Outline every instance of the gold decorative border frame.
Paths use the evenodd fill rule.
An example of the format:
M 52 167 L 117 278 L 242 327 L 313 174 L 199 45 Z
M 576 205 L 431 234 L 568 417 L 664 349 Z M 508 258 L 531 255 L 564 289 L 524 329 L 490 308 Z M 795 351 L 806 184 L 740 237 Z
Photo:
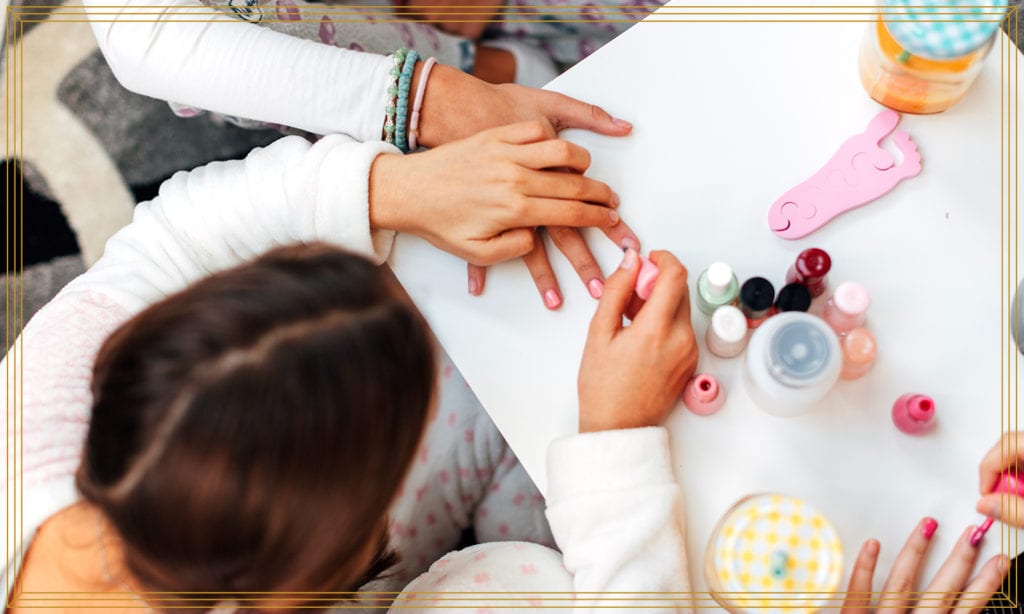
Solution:
M 136 593 L 24 592 L 17 578 L 25 553 L 23 520 L 25 495 L 23 484 L 23 372 L 25 355 L 20 333 L 24 324 L 24 185 L 8 163 L 5 179 L 6 268 L 5 287 L 5 342 L 10 349 L 5 364 L 5 506 L 4 561 L 9 564 L 4 580 L 8 597 L 6 607 L 58 609 L 143 609 L 139 597 L 159 608 L 208 609 L 213 605 L 210 593 L 173 594 L 154 592 Z M 397 592 L 268 593 L 238 595 L 238 609 L 269 607 L 291 599 L 308 603 L 300 609 L 409 608 L 467 609 L 472 608 L 534 609 L 529 600 L 543 598 L 545 608 L 592 608 L 723 609 L 708 592 L 663 593 L 465 592 L 411 594 L 392 604 Z M 1010 308 L 1018 280 L 1019 144 L 1018 51 L 1009 36 L 998 36 L 1001 79 L 1000 201 L 1001 359 L 1001 432 L 1017 431 L 1019 366 L 1015 342 L 1017 318 Z M 5 158 L 21 160 L 24 140 L 24 29 L 25 23 L 107 21 L 123 6 L 90 7 L 57 5 L 9 7 L 7 11 L 4 72 Z M 497 22 L 479 12 L 501 10 L 501 19 L 520 22 L 558 21 L 568 23 L 590 21 L 582 12 L 609 22 L 636 22 L 628 6 L 602 7 L 579 5 L 524 7 L 441 6 L 400 9 L 385 4 L 372 6 L 325 5 L 314 11 L 301 7 L 301 21 L 319 20 L 324 14 L 339 22 L 363 20 L 356 15 L 370 13 L 384 23 L 425 17 L 431 8 L 450 10 L 447 22 Z M 750 23 L 798 22 L 803 23 L 872 22 L 880 10 L 872 5 L 802 5 L 730 6 L 687 5 L 661 7 L 643 23 L 694 23 L 723 22 Z M 824 608 L 839 608 L 849 593 L 805 593 L 803 598 L 777 591 L 727 595 L 769 601 L 755 608 L 781 607 L 802 602 L 825 602 Z M 880 605 L 909 597 L 918 600 L 918 608 L 947 608 L 944 593 L 906 592 L 874 592 L 855 595 L 873 598 Z M 998 21 L 1019 34 L 1018 7 L 990 5 L 981 21 Z M 222 9 L 198 6 L 184 10 L 173 21 L 204 22 L 223 15 Z M 132 21 L 157 22 L 166 6 L 149 4 L 132 6 Z M 1017 533 L 1001 528 L 1002 552 L 1010 556 L 1017 551 Z M 1016 609 L 1020 607 L 1009 593 L 1000 591 L 993 597 Z M 1017 457 L 1016 440 L 1004 439 L 1003 454 Z M 1015 569 L 1012 595 L 1019 596 L 1019 569 Z M 359 600 L 351 605 L 338 605 L 338 600 Z

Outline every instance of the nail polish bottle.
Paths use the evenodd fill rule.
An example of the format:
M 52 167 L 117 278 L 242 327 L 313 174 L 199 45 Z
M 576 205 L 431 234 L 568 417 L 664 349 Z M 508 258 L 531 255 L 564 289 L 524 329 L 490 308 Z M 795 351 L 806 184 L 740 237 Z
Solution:
M 874 364 L 877 349 L 874 337 L 866 328 L 858 327 L 839 337 L 843 356 L 843 366 L 839 378 L 846 380 L 853 380 L 858 379 L 866 374 Z
M 641 268 L 638 274 L 635 291 L 638 297 L 644 300 L 650 299 L 649 298 L 659 274 L 659 270 L 655 264 L 646 257 L 640 257 Z
M 749 328 L 754 329 L 761 325 L 770 315 L 770 311 L 775 297 L 774 288 L 769 281 L 761 277 L 754 277 L 745 281 L 740 290 L 740 307 L 747 319 Z
M 740 309 L 731 305 L 722 305 L 713 313 L 706 332 L 706 344 L 709 351 L 717 356 L 724 358 L 731 358 L 740 354 L 747 345 L 749 332 L 746 317 Z
M 899 430 L 910 435 L 921 435 L 931 429 L 934 423 L 935 404 L 931 398 L 923 394 L 909 393 L 903 395 L 897 399 L 892 408 L 892 420 Z
M 800 253 L 795 262 L 790 268 L 786 277 L 786 283 L 800 283 L 806 286 L 811 294 L 812 298 L 816 298 L 824 293 L 827 288 L 827 276 L 831 267 L 831 258 L 824 250 L 817 248 L 810 248 Z
M 775 313 L 794 311 L 806 312 L 810 307 L 812 300 L 810 292 L 805 285 L 797 283 L 789 283 L 780 290 L 777 296 L 774 308 Z
M 690 379 L 683 392 L 683 401 L 689 410 L 698 415 L 705 416 L 713 414 L 721 408 L 725 400 L 725 391 L 713 375 L 706 373 L 701 373 Z
M 747 391 L 753 401 L 767 413 L 784 417 L 799 415 L 811 409 L 815 403 L 825 397 L 837 380 L 842 366 L 841 350 L 837 336 L 829 326 L 819 318 L 802 312 L 788 312 L 772 317 L 753 333 L 747 349 L 744 372 Z
M 824 319 L 837 333 L 841 334 L 864 325 L 866 318 L 866 312 L 871 303 L 870 295 L 863 285 L 853 282 L 846 282 L 837 286 L 832 297 L 826 302 L 823 315 Z
M 739 283 L 732 269 L 728 264 L 721 262 L 714 262 L 698 277 L 697 288 L 697 305 L 700 311 L 707 315 L 711 315 L 719 306 L 734 304 L 739 294 Z

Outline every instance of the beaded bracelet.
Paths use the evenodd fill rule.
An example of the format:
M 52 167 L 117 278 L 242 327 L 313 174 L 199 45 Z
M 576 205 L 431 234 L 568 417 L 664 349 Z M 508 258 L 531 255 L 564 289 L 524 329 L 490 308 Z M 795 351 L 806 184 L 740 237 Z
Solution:
M 389 72 L 389 82 L 387 91 L 388 97 L 385 112 L 385 120 L 384 127 L 385 141 L 390 144 L 394 144 L 395 140 L 395 123 L 397 110 L 396 103 L 398 92 L 398 84 L 401 68 L 405 60 L 407 52 L 406 48 L 400 48 L 392 55 L 393 65 Z
M 419 119 L 428 79 L 432 68 L 437 62 L 436 58 L 432 57 L 426 60 L 422 69 L 414 101 L 410 122 L 408 139 L 410 152 L 417 149 L 417 141 L 419 134 Z
M 395 145 L 404 152 L 408 152 L 407 131 L 409 97 L 412 77 L 416 63 L 419 58 L 418 53 L 414 50 L 410 50 L 406 56 L 404 66 L 398 84 L 398 92 L 396 116 Z

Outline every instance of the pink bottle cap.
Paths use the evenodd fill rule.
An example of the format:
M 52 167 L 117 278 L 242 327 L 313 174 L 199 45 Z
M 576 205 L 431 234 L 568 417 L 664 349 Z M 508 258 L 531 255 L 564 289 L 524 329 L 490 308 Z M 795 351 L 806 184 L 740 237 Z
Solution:
M 684 390 L 683 397 L 684 404 L 695 414 L 703 416 L 711 415 L 719 410 L 725 402 L 725 392 L 712 374 L 702 373 L 693 377 L 687 384 Z
M 1024 497 L 1024 482 L 1022 482 L 1012 474 L 1008 472 L 1002 474 L 996 487 L 994 492 L 1012 494 L 1020 497 Z
M 870 305 L 871 300 L 870 295 L 866 288 L 861 284 L 854 282 L 845 282 L 837 287 L 832 298 L 834 305 L 842 312 L 848 315 L 858 315 L 864 313 Z
M 934 416 L 935 408 L 934 401 L 929 397 L 925 395 L 915 395 L 907 401 L 907 410 L 909 415 L 915 420 L 924 422 L 929 420 Z
M 655 264 L 646 257 L 640 257 L 641 267 L 637 279 L 635 292 L 641 299 L 645 300 L 649 299 L 659 274 L 659 270 Z

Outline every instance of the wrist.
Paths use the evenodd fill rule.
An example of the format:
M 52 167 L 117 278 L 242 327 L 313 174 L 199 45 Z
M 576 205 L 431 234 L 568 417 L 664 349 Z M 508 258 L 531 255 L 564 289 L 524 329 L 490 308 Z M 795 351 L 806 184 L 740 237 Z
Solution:
M 370 168 L 369 183 L 369 218 L 371 230 L 386 230 L 401 231 L 405 230 L 400 218 L 400 198 L 397 187 L 400 183 L 401 166 L 402 156 L 394 154 L 382 154 L 377 156 Z
M 419 122 L 419 143 L 426 147 L 432 147 L 473 135 L 480 131 L 501 124 L 488 119 L 499 102 L 494 100 L 496 87 L 452 67 L 438 64 L 432 70 L 426 86 Z

